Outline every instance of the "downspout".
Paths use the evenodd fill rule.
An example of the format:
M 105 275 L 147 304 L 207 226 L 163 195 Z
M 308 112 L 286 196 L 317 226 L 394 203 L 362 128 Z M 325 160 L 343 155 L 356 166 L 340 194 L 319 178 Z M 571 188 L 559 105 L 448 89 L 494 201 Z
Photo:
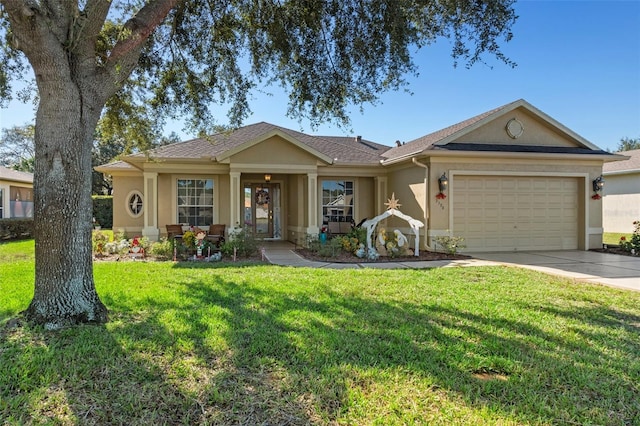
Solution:
M 412 157 L 412 162 L 417 166 L 421 167 L 425 169 L 424 186 L 425 184 L 425 208 L 424 215 L 425 231 L 424 233 L 425 245 L 427 249 L 432 250 L 428 236 L 428 227 L 430 215 L 429 206 L 430 195 L 429 186 L 429 166 L 418 161 L 416 157 Z

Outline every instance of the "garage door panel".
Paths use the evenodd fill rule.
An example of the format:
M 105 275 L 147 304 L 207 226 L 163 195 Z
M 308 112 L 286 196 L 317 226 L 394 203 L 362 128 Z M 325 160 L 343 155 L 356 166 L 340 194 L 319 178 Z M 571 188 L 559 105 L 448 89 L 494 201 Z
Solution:
M 578 178 L 493 176 L 456 176 L 452 188 L 453 200 L 453 223 L 452 227 L 454 234 L 464 237 L 468 251 L 479 250 L 490 251 L 578 249 Z

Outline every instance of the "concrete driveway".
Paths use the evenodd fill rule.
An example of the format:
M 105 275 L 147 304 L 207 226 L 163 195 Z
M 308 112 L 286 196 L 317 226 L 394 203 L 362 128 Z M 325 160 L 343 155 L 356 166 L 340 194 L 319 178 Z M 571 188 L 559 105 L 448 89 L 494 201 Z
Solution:
M 588 251 L 557 251 L 541 252 L 536 251 L 532 252 L 506 252 L 484 253 L 465 253 L 477 258 L 504 264 L 514 265 L 587 282 L 598 283 L 612 286 L 640 291 L 640 257 L 635 257 Z

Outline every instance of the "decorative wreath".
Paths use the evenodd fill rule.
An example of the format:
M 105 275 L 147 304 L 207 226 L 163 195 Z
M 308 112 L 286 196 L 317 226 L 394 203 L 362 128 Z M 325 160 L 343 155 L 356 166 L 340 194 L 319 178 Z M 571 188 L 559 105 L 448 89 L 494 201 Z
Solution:
M 270 202 L 270 197 L 268 191 L 262 189 L 258 191 L 257 190 L 255 197 L 255 202 L 260 205 L 267 204 Z

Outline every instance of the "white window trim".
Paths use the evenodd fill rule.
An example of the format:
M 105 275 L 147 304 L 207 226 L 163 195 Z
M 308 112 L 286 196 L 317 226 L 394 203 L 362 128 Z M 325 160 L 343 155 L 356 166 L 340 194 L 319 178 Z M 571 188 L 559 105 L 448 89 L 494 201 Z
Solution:
M 171 202 L 173 206 L 172 213 L 172 223 L 178 223 L 178 202 L 177 198 L 178 190 L 178 180 L 207 180 L 209 179 L 213 181 L 213 224 L 220 223 L 219 216 L 220 218 L 219 211 L 220 200 L 219 193 L 219 180 L 217 175 L 176 175 L 173 179 L 171 190 Z M 190 224 L 182 223 L 184 225 L 188 225 Z
M 135 218 L 140 218 L 144 214 L 145 206 L 144 196 L 141 191 L 137 190 L 131 190 L 127 195 L 125 199 L 125 210 L 130 217 Z M 142 203 L 142 207 L 139 213 L 138 214 L 134 214 L 131 210 L 129 204 L 130 200 L 133 195 L 138 195 L 140 198 Z
M 318 178 L 318 223 L 320 227 L 322 225 L 324 216 L 323 211 L 324 207 L 323 200 L 323 183 L 326 181 L 348 181 L 353 183 L 352 215 L 353 219 L 357 224 L 358 204 L 356 201 L 356 196 L 359 192 L 359 179 L 355 177 L 335 177 L 323 176 Z

